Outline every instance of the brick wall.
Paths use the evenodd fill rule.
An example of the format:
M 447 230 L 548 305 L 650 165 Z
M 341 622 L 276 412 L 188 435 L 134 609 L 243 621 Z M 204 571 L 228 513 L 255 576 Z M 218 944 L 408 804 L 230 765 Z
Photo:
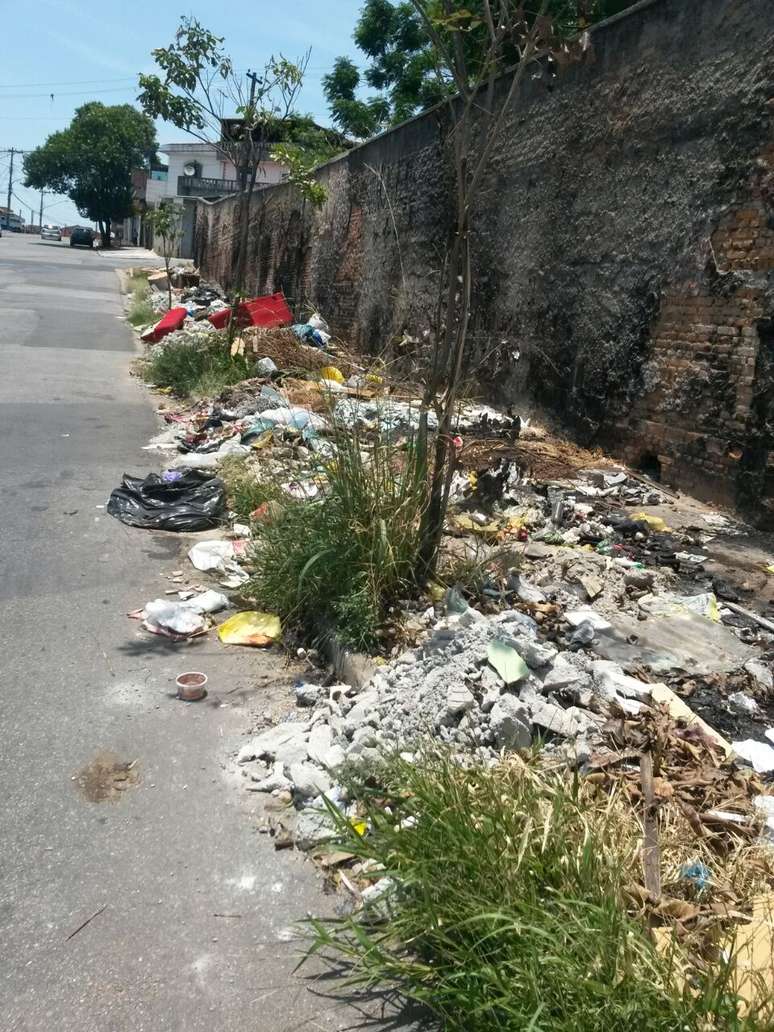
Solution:
M 768 144 L 760 154 L 748 182 L 709 235 L 702 255 L 705 266 L 696 275 L 665 287 L 643 371 L 643 394 L 616 427 L 622 453 L 630 460 L 661 469 L 666 480 L 699 493 L 751 507 L 772 503 L 771 467 L 774 462 L 774 442 L 768 424 L 773 417 L 771 361 L 774 271 L 774 144 Z
M 472 218 L 475 274 L 471 361 L 484 393 L 498 400 L 550 408 L 584 442 L 604 443 L 631 459 L 660 466 L 674 484 L 705 495 L 757 505 L 766 489 L 767 417 L 771 360 L 767 326 L 774 313 L 771 228 L 772 106 L 774 99 L 774 2 L 770 0 L 646 0 L 593 31 L 589 59 L 566 68 L 554 88 L 544 78 L 527 78 L 503 128 Z M 329 198 L 319 211 L 311 211 L 287 185 L 262 191 L 251 211 L 250 289 L 283 289 L 300 314 L 306 305 L 319 306 L 337 332 L 364 350 L 389 353 L 405 330 L 421 341 L 436 305 L 453 213 L 444 109 L 412 120 L 319 170 Z M 200 207 L 197 248 L 205 274 L 228 284 L 233 267 L 235 198 Z

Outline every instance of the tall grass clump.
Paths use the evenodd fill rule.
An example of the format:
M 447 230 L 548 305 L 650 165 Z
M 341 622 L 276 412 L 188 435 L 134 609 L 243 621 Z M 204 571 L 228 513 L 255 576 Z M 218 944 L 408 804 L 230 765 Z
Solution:
M 367 442 L 356 432 L 339 431 L 334 435 L 335 455 L 322 470 L 326 483 L 318 498 L 310 501 L 285 500 L 275 515 L 254 524 L 253 591 L 262 606 L 278 613 L 284 620 L 313 632 L 332 624 L 343 642 L 355 648 L 371 648 L 377 643 L 379 626 L 390 603 L 408 589 L 416 568 L 419 543 L 419 526 L 424 496 L 418 459 L 412 445 L 401 449 L 384 436 Z
M 144 379 L 158 386 L 171 388 L 179 395 L 210 396 L 218 393 L 225 387 L 239 382 L 251 376 L 252 364 L 245 356 L 231 356 L 223 334 L 202 334 L 197 341 L 182 340 L 166 342 L 151 349 L 144 370 Z
M 156 321 L 156 315 L 149 301 L 150 287 L 146 275 L 136 273 L 129 279 L 130 298 L 127 318 L 131 325 L 138 327 L 147 325 Z
M 267 502 L 280 500 L 281 490 L 276 482 L 257 478 L 247 459 L 237 456 L 224 458 L 219 467 L 218 474 L 225 484 L 228 505 L 241 521 L 248 522 L 255 510 Z
M 371 878 L 389 877 L 393 888 L 378 902 L 347 919 L 309 920 L 310 951 L 348 968 L 350 984 L 393 989 L 433 1011 L 443 1028 L 460 1032 L 601 1032 L 665 1032 L 771 1028 L 769 1015 L 738 1016 L 729 965 L 721 965 L 715 976 L 686 976 L 681 948 L 656 949 L 642 921 L 627 912 L 625 886 L 638 879 L 639 842 L 636 819 L 623 796 L 591 798 L 592 789 L 565 775 L 549 775 L 526 763 L 462 767 L 445 753 L 434 751 L 410 763 L 390 758 L 366 807 L 370 831 L 362 838 L 331 804 L 345 848 L 369 863 Z

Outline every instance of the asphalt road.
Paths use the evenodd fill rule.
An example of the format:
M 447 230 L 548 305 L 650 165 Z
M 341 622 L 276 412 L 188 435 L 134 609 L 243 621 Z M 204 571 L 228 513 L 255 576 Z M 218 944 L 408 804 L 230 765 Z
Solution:
M 279 657 L 249 650 L 225 650 L 215 638 L 181 648 L 143 634 L 125 614 L 169 588 L 168 573 L 185 565 L 185 540 L 126 527 L 105 514 L 104 503 L 124 471 L 140 473 L 159 467 L 141 447 L 158 428 L 152 400 L 128 374 L 135 346 L 123 316 L 116 267 L 123 259 L 4 233 L 0 243 L 0 631 L 2 650 L 0 693 L 0 1029 L 4 1032 L 247 1032 L 360 1027 L 356 1012 L 315 994 L 320 986 L 293 974 L 299 945 L 289 942 L 294 921 L 321 906 L 320 882 L 313 866 L 295 854 L 275 853 L 267 837 L 256 832 L 258 798 L 244 791 L 231 760 L 255 713 L 286 690 L 289 673 Z M 188 705 L 172 699 L 176 673 L 193 668 L 209 673 L 211 696 L 202 704 Z M 113 761 L 135 765 L 116 782 L 99 771 Z M 115 798 L 99 799 L 111 786 Z

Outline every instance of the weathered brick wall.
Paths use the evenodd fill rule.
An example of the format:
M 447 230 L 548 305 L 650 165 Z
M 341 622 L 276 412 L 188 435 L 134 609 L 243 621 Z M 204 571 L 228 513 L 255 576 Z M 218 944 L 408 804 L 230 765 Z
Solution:
M 599 441 L 655 469 L 657 461 L 674 484 L 716 497 L 755 500 L 766 490 L 771 365 L 772 255 L 770 184 L 774 108 L 774 0 L 648 0 L 594 31 L 590 59 L 565 69 L 554 89 L 530 77 L 506 120 L 472 219 L 475 275 L 472 356 L 483 388 L 500 399 L 549 406 L 585 441 Z M 372 353 L 387 350 L 406 329 L 420 341 L 435 308 L 453 213 L 444 110 L 427 114 L 353 151 L 319 171 L 329 197 L 318 213 L 304 206 L 289 186 L 262 191 L 251 212 L 251 289 L 283 289 L 300 312 L 305 304 L 319 306 L 337 332 Z M 227 284 L 233 267 L 235 199 L 199 207 L 198 251 L 206 274 Z
M 643 370 L 644 392 L 618 427 L 625 455 L 636 462 L 644 457 L 671 482 L 715 496 L 748 505 L 771 493 L 770 453 L 774 461 L 774 443 L 768 423 L 774 417 L 771 364 L 774 270 L 774 144 L 763 150 L 746 189 L 720 219 L 703 252 L 704 267 L 692 278 L 684 279 L 666 288 L 652 331 L 649 356 Z

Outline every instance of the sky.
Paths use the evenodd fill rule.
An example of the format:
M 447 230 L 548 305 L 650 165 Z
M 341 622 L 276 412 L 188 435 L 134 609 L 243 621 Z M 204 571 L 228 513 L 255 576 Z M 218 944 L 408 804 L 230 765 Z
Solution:
M 226 4 L 188 0 L 187 4 L 165 0 L 36 0 L 31 8 L 22 3 L 4 5 L 2 59 L 0 63 L 0 205 L 6 204 L 10 147 L 28 151 L 43 143 L 49 134 L 67 127 L 76 108 L 92 99 L 108 104 L 135 103 L 137 73 L 154 71 L 150 50 L 170 44 L 182 12 L 196 16 L 207 28 L 225 38 L 224 48 L 239 70 L 261 69 L 273 53 L 296 59 L 311 47 L 311 57 L 298 108 L 323 124 L 331 124 L 322 92 L 322 77 L 341 53 L 360 59 L 351 36 L 363 0 L 230 0 Z M 50 193 L 44 197 L 44 222 L 63 224 L 85 222 L 68 199 Z M 15 157 L 13 210 L 23 209 L 25 220 L 29 221 L 31 205 L 37 223 L 40 194 L 24 188 L 20 156 Z M 157 132 L 159 144 L 184 141 L 191 138 L 174 127 L 158 123 Z

